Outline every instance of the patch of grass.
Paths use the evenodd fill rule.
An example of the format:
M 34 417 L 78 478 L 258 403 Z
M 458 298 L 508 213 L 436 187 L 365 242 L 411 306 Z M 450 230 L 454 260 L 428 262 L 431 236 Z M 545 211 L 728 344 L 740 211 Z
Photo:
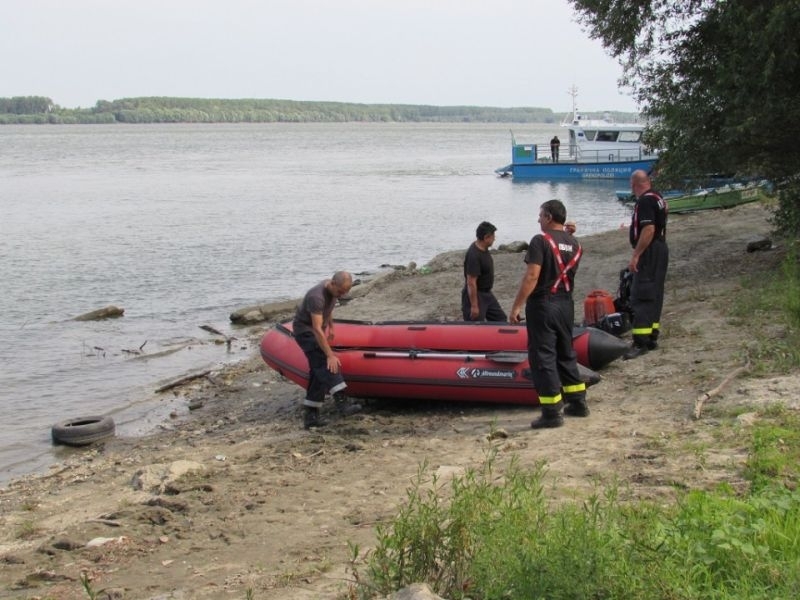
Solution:
M 39 533 L 40 529 L 33 520 L 22 520 L 17 526 L 15 533 L 16 539 L 24 540 L 25 539 L 30 539 L 34 537 Z
M 729 312 L 735 324 L 743 329 L 746 352 L 753 364 L 753 373 L 760 374 L 783 372 L 800 367 L 800 265 L 796 251 L 793 246 L 784 259 L 778 272 L 772 273 L 763 271 L 743 282 L 742 288 Z
M 761 414 L 762 418 L 753 428 L 751 449 L 747 464 L 746 475 L 756 490 L 777 484 L 790 488 L 797 488 L 800 481 L 800 417 L 796 412 L 788 411 L 781 405 L 767 407 Z
M 622 503 L 615 485 L 581 499 L 557 503 L 546 496 L 543 464 L 524 471 L 513 461 L 502 478 L 494 474 L 492 454 L 481 467 L 443 484 L 427 474 L 423 464 L 403 506 L 391 524 L 377 528 L 377 546 L 364 559 L 363 568 L 357 568 L 359 550 L 351 544 L 354 581 L 346 597 L 353 599 L 375 598 L 414 582 L 425 582 L 439 595 L 453 599 L 534 599 L 613 598 L 618 600 L 714 598 L 720 600 L 796 597 L 800 582 L 800 491 L 766 479 L 775 470 L 785 473 L 790 463 L 797 464 L 800 436 L 791 437 L 777 458 L 767 450 L 783 431 L 768 422 L 754 431 L 751 473 L 754 477 L 752 491 L 742 497 L 724 485 L 713 491 L 688 491 L 672 506 L 643 501 Z M 800 430 L 795 422 L 785 427 Z
M 32 512 L 38 509 L 39 503 L 34 500 L 30 499 L 25 499 L 20 505 L 20 509 L 28 512 Z

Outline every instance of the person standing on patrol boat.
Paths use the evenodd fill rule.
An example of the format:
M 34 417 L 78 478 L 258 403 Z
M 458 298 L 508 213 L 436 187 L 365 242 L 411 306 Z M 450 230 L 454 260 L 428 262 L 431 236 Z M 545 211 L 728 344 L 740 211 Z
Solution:
M 574 304 L 572 294 L 574 279 L 582 253 L 582 248 L 576 239 L 564 229 L 566 210 L 562 202 L 554 199 L 541 205 L 538 219 L 542 232 L 531 239 L 525 259 L 527 269 L 520 283 L 509 317 L 511 323 L 519 323 L 521 311 L 524 303 L 528 338 L 528 356 L 535 387 L 542 409 L 541 417 L 530 424 L 533 429 L 558 427 L 563 425 L 563 414 L 585 418 L 590 414 L 586 401 L 586 384 L 581 380 L 572 339 L 574 320 Z
M 557 135 L 550 140 L 551 158 L 552 162 L 559 162 L 560 141 Z
M 667 204 L 660 194 L 653 189 L 649 177 L 644 170 L 635 170 L 631 176 L 631 188 L 636 200 L 629 230 L 629 238 L 633 251 L 628 268 L 633 275 L 630 294 L 630 302 L 633 319 L 632 329 L 633 339 L 632 345 L 623 358 L 627 360 L 634 359 L 658 347 L 665 282 L 669 259 L 669 254 L 666 238 L 667 217 L 668 211 Z

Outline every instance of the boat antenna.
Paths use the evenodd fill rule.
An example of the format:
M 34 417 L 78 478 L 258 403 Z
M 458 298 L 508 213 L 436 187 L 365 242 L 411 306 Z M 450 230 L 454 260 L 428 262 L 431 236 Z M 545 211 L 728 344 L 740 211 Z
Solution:
M 573 123 L 577 123 L 579 116 L 577 112 L 576 99 L 578 92 L 577 88 L 574 84 L 568 89 L 567 93 L 571 96 L 572 100 L 572 119 Z

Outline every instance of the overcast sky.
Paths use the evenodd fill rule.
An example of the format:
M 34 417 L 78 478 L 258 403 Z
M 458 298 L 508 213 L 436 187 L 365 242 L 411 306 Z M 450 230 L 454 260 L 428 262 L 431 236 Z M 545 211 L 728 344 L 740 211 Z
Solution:
M 584 110 L 636 110 L 635 102 L 616 84 L 622 69 L 578 26 L 568 0 L 3 0 L 0 22 L 0 97 L 40 95 L 68 108 L 93 106 L 96 101 L 139 96 L 166 96 L 220 98 L 272 98 L 369 103 L 546 107 L 564 113 L 572 108 L 568 90 L 574 84 L 578 89 L 578 106 Z

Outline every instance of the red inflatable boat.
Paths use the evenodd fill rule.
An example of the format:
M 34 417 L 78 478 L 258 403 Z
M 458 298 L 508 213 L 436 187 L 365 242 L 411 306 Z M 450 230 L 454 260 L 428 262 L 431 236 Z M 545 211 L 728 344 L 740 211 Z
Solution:
M 439 323 L 338 321 L 334 322 L 335 338 L 332 345 L 341 361 L 349 396 L 368 398 L 407 398 L 525 404 L 535 404 L 539 401 L 531 379 L 527 356 L 527 334 L 524 326 L 492 323 L 453 322 Z M 290 322 L 276 326 L 263 336 L 260 346 L 261 356 L 269 366 L 303 387 L 307 387 L 308 371 L 306 358 L 292 336 Z M 604 331 L 591 328 L 575 328 L 573 340 L 584 379 L 589 385 L 601 379 L 591 368 L 600 368 L 623 354 L 629 345 Z

